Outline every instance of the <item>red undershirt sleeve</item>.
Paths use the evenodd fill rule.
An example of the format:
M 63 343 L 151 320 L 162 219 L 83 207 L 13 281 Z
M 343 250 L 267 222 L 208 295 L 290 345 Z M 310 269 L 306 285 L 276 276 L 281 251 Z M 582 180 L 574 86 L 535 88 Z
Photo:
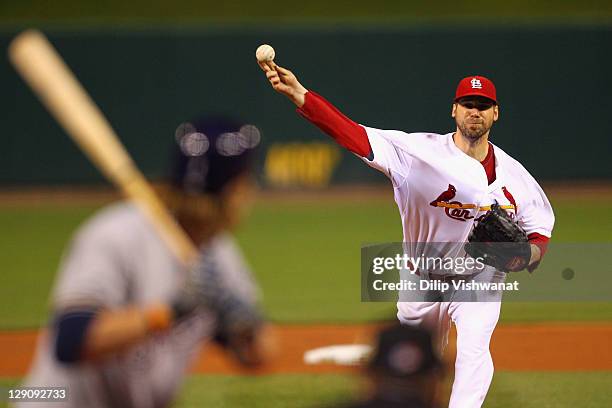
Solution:
M 545 253 L 546 253 L 549 240 L 549 238 L 545 236 L 538 233 L 532 233 L 528 235 L 528 239 L 530 243 L 535 245 L 539 248 L 541 252 L 541 256 L 539 261 L 535 262 L 527 267 L 529 272 L 533 272 L 537 268 Z
M 363 157 L 370 157 L 372 152 L 368 137 L 365 128 L 347 117 L 328 101 L 313 91 L 308 91 L 305 96 L 305 102 L 302 107 L 297 109 L 298 113 L 334 139 L 336 142 L 350 151 Z

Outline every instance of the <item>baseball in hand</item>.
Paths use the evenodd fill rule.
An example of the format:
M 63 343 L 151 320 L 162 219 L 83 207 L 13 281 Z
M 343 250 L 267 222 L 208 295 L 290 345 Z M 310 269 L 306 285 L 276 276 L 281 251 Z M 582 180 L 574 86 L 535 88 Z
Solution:
M 256 51 L 256 57 L 259 62 L 268 62 L 272 61 L 275 57 L 275 52 L 273 48 L 269 45 L 267 44 L 263 44 L 258 47 Z

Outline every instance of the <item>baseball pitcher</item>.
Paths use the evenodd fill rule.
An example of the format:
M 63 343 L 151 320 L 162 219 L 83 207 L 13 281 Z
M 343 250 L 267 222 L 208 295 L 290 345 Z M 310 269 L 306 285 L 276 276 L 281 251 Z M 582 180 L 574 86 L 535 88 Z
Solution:
M 484 259 L 489 280 L 503 282 L 507 272 L 535 269 L 543 256 L 553 228 L 554 216 L 550 203 L 540 186 L 522 165 L 489 140 L 491 128 L 500 115 L 495 86 L 489 79 L 481 76 L 466 77 L 459 82 L 452 105 L 451 115 L 456 122 L 456 130 L 446 134 L 424 133 L 407 133 L 396 130 L 382 130 L 361 125 L 348 118 L 323 97 L 303 86 L 292 72 L 269 61 L 258 61 L 273 88 L 290 99 L 298 107 L 297 112 L 372 167 L 384 173 L 391 181 L 402 221 L 404 244 L 409 247 L 417 243 L 468 243 L 465 250 L 473 256 Z M 501 294 L 485 302 L 450 301 L 398 302 L 398 320 L 405 325 L 425 325 L 437 331 L 440 338 L 444 339 L 453 320 L 458 334 L 454 381 L 449 406 L 453 408 L 476 408 L 482 405 L 493 377 L 493 364 L 489 349 L 490 340 L 500 314 Z M 429 276 L 440 281 L 452 279 L 479 279 L 483 276 L 453 276 Z

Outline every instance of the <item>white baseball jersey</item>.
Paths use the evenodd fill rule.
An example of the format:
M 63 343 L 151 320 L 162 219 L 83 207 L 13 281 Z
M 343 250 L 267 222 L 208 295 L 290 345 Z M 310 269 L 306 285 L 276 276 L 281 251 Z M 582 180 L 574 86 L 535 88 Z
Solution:
M 69 251 L 64 258 L 52 297 L 52 305 L 55 313 L 87 306 L 96 306 L 107 309 L 121 308 L 131 304 L 143 306 L 172 301 L 185 281 L 186 272 L 166 246 L 140 211 L 133 205 L 124 203 L 106 209 L 89 221 L 76 236 Z M 33 366 L 24 386 L 68 386 L 69 400 L 65 403 L 54 403 L 53 407 L 128 407 L 143 408 L 168 406 L 173 399 L 189 365 L 203 340 L 211 336 L 215 328 L 215 315 L 202 311 L 166 331 L 153 336 L 129 350 L 100 363 L 61 364 L 57 361 L 53 352 L 54 334 L 52 327 L 40 340 Z M 255 305 L 258 292 L 249 270 L 232 238 L 228 235 L 219 235 L 205 249 L 206 263 L 219 269 L 222 287 Z M 24 406 L 37 406 L 38 403 L 23 403 Z
M 490 209 L 490 205 L 496 201 L 513 216 L 528 234 L 535 233 L 550 237 L 554 222 L 554 216 L 550 203 L 539 185 L 523 166 L 498 147 L 494 145 L 496 180 L 489 186 L 485 171 L 481 163 L 461 151 L 453 142 L 453 133 L 443 135 L 430 133 L 407 133 L 391 130 L 382 130 L 365 127 L 373 153 L 373 161 L 363 158 L 366 163 L 387 175 L 392 182 L 394 189 L 394 196 L 400 212 L 403 226 L 403 239 L 409 250 L 417 251 L 416 247 L 410 247 L 412 243 L 437 242 L 465 242 L 476 220 Z

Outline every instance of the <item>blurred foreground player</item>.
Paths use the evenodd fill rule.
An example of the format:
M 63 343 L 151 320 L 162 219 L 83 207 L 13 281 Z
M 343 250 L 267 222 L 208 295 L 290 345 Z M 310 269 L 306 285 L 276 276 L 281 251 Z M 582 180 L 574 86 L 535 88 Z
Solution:
M 53 407 L 166 407 L 172 403 L 189 366 L 196 354 L 202 341 L 214 339 L 223 345 L 243 364 L 249 366 L 260 364 L 265 356 L 264 324 L 256 305 L 258 291 L 240 252 L 229 231 L 240 222 L 251 191 L 250 167 L 260 135 L 254 126 L 240 124 L 224 118 L 208 118 L 181 125 L 176 132 L 176 157 L 172 180 L 162 196 L 177 220 L 202 252 L 193 271 L 187 271 L 164 244 L 142 213 L 132 203 L 124 202 L 105 208 L 80 228 L 64 257 L 52 296 L 53 320 L 47 333 L 41 337 L 33 367 L 24 385 L 67 387 L 68 402 L 53 403 Z
M 435 396 L 442 379 L 444 371 L 442 364 L 434 349 L 430 333 L 424 329 L 396 324 L 384 329 L 378 336 L 375 352 L 367 366 L 365 372 L 369 385 L 368 395 L 361 401 L 343 407 L 348 408 L 429 408 L 436 407 Z

